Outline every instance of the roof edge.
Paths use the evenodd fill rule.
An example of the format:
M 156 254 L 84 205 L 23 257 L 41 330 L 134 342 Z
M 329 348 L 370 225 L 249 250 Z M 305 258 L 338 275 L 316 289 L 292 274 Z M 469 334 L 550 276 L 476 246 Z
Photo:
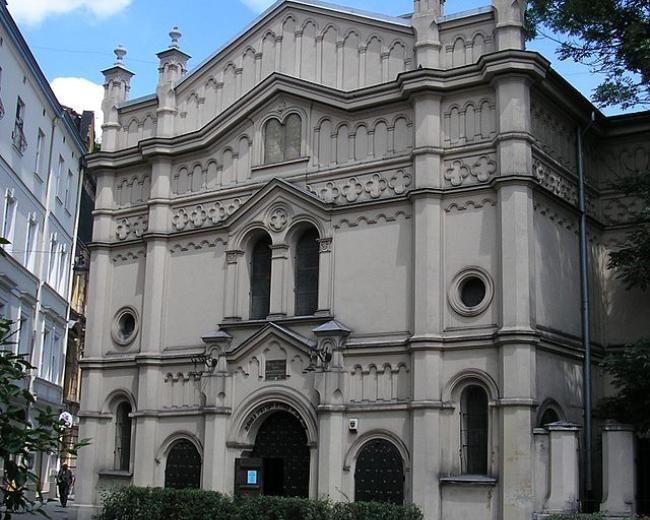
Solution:
M 65 110 L 54 93 L 49 83 L 16 23 L 8 10 L 6 0 L 0 3 L 0 22 L 4 26 L 8 33 L 38 84 L 51 108 L 62 121 L 68 131 L 72 136 L 82 156 L 86 151 L 86 147 L 70 116 Z
M 284 7 L 293 4 L 299 7 L 312 7 L 355 16 L 378 22 L 392 24 L 404 28 L 411 28 L 411 20 L 400 17 L 388 16 L 320 1 L 321 0 L 278 0 L 256 17 L 239 32 L 205 58 L 184 77 L 175 87 L 178 88 L 200 72 L 204 67 L 227 49 L 235 44 L 259 24 Z

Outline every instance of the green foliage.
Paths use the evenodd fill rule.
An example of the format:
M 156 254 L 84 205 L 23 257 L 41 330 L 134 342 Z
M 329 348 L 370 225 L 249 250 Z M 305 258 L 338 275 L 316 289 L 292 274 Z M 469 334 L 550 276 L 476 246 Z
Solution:
M 634 425 L 638 431 L 645 432 L 650 431 L 650 377 L 650 340 L 644 339 L 621 351 L 608 354 L 603 361 L 603 367 L 612 377 L 612 383 L 618 393 L 614 396 L 602 399 L 595 410 L 597 416 L 604 419 L 614 419 L 620 422 Z
M 38 478 L 30 469 L 28 461 L 35 452 L 58 453 L 75 453 L 78 448 L 88 443 L 84 440 L 67 450 L 61 441 L 65 427 L 59 420 L 57 414 L 49 408 L 44 410 L 36 409 L 36 416 L 33 423 L 29 420 L 28 407 L 35 402 L 34 396 L 26 389 L 26 379 L 30 370 L 34 368 L 22 355 L 16 355 L 11 349 L 13 332 L 11 322 L 0 318 L 0 440 L 0 458 L 4 465 L 4 473 L 2 477 L 2 518 L 9 520 L 13 513 L 33 510 L 42 513 L 36 503 L 28 498 L 28 487 L 37 488 Z
M 403 506 L 380 503 L 335 503 L 328 500 L 315 500 L 267 496 L 240 498 L 232 498 L 216 492 L 201 490 L 184 490 L 153 488 L 124 487 L 104 492 L 101 511 L 97 520 L 296 520 L 422 520 L 422 514 L 415 505 Z
M 595 102 L 601 106 L 619 105 L 624 109 L 637 105 L 650 105 L 650 13 L 647 0 L 532 0 L 528 3 L 527 20 L 531 39 L 542 31 L 542 26 L 560 35 L 558 57 L 563 60 L 571 58 L 590 67 L 591 71 L 607 74 L 607 78 L 594 92 Z

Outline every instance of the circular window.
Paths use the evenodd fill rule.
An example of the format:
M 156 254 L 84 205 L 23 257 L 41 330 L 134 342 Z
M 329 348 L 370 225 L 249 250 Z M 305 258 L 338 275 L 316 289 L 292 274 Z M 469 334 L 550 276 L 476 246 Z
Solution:
M 466 307 L 471 308 L 477 307 L 484 300 L 486 292 L 486 287 L 484 283 L 480 278 L 471 276 L 465 279 L 462 283 L 460 289 L 460 298 L 462 302 Z
M 120 309 L 116 315 L 113 324 L 111 332 L 115 342 L 121 345 L 127 345 L 131 343 L 136 336 L 138 327 L 137 313 L 132 307 L 127 307 Z
M 493 284 L 491 278 L 485 270 L 477 267 L 473 267 L 464 270 L 455 277 L 449 289 L 449 301 L 452 308 L 459 314 L 465 316 L 476 316 L 483 312 L 489 305 L 493 296 Z

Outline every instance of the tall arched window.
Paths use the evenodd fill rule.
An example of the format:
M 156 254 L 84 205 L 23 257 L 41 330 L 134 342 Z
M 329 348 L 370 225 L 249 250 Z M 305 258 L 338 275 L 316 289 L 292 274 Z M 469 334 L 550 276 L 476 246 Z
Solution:
M 250 319 L 265 319 L 269 313 L 270 299 L 271 267 L 271 239 L 266 235 L 257 240 L 252 250 L 252 254 L 250 266 L 251 277 L 250 282 L 251 289 L 250 290 L 251 298 Z
M 264 127 L 264 163 L 271 163 L 284 161 L 299 158 L 301 153 L 301 137 L 302 129 L 301 118 L 296 114 L 290 114 L 283 123 L 274 118 L 269 120 Z
M 319 235 L 315 229 L 311 228 L 303 233 L 298 240 L 296 246 L 295 291 L 295 314 L 299 316 L 304 315 L 313 315 L 316 311 L 318 307 L 319 251 Z
M 461 398 L 461 464 L 463 474 L 487 475 L 488 433 L 488 402 L 487 395 L 484 389 L 476 385 L 470 385 L 464 389 Z
M 132 420 L 130 415 L 132 411 L 131 405 L 127 402 L 122 402 L 117 406 L 116 413 L 115 447 L 114 458 L 114 466 L 116 470 L 129 471 L 130 467 L 131 434 L 132 428 Z
M 402 504 L 404 499 L 404 472 L 402 458 L 397 448 L 389 441 L 382 439 L 373 439 L 364 444 L 358 456 L 354 475 L 355 485 L 355 501 L 372 501 Z
M 186 439 L 181 439 L 173 443 L 168 454 L 165 469 L 165 488 L 172 488 L 181 489 L 188 488 L 200 488 L 201 480 L 201 456 L 193 443 Z

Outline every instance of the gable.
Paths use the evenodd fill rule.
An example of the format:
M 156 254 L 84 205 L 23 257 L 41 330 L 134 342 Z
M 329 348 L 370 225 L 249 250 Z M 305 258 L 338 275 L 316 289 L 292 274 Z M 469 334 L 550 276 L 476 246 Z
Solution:
M 309 363 L 310 351 L 317 346 L 315 342 L 279 325 L 270 322 L 246 339 L 242 343 L 231 348 L 226 354 L 228 364 L 233 368 L 235 373 L 245 377 L 252 376 L 256 382 L 260 378 L 273 380 L 274 376 L 266 371 L 274 371 L 280 375 L 279 379 L 285 379 L 281 374 L 301 375 Z
M 227 218 L 224 223 L 232 239 L 233 249 L 239 249 L 250 231 L 257 228 L 264 229 L 283 238 L 295 225 L 302 223 L 309 223 L 318 229 L 320 236 L 330 236 L 328 213 L 329 207 L 311 193 L 304 191 L 296 186 L 278 179 L 274 179 L 253 196 L 240 208 Z
M 351 90 L 394 80 L 399 73 L 413 68 L 413 34 L 406 20 L 402 25 L 318 6 L 287 1 L 272 9 L 238 38 L 207 60 L 181 82 L 177 88 L 177 100 L 179 108 L 176 127 L 178 133 L 193 131 L 201 127 L 274 72 L 278 72 L 341 90 Z

